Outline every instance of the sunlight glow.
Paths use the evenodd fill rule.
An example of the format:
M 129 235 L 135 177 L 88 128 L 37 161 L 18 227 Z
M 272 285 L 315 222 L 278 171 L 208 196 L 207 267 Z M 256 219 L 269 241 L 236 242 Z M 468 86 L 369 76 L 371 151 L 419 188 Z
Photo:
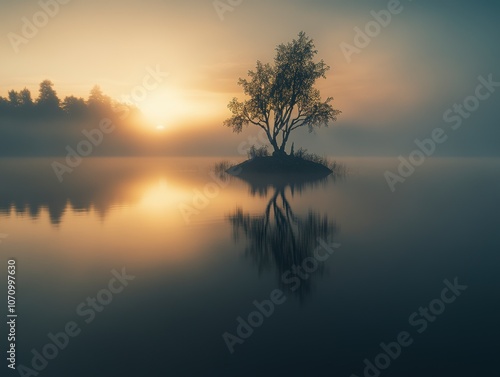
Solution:
M 164 123 L 172 124 L 181 120 L 189 113 L 189 106 L 187 101 L 183 99 L 179 93 L 175 93 L 166 89 L 162 90 L 154 91 L 148 94 L 148 96 L 143 103 L 137 105 L 147 118 L 157 124 L 156 129 L 165 129 Z
M 140 205 L 148 209 L 148 211 L 170 213 L 176 213 L 174 210 L 175 206 L 178 202 L 190 199 L 191 193 L 182 189 L 183 188 L 168 183 L 165 179 L 162 178 L 145 189 L 144 193 L 140 202 Z
M 195 123 L 201 120 L 216 119 L 220 120 L 221 114 L 225 115 L 228 98 L 226 94 L 219 94 L 210 92 L 195 90 L 185 90 L 178 88 L 169 87 L 150 92 L 144 101 L 136 104 L 144 115 L 145 119 L 149 121 L 154 131 L 169 131 L 173 128 L 187 124 Z

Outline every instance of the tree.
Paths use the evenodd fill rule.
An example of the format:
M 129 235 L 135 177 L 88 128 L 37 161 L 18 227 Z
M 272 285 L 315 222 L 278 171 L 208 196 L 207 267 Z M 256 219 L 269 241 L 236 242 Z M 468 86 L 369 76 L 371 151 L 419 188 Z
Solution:
M 9 100 L 1 96 L 0 97 L 0 109 L 7 109 L 9 105 Z
M 315 127 L 328 126 L 329 122 L 336 120 L 340 111 L 333 108 L 331 104 L 332 97 L 322 102 L 320 92 L 314 86 L 318 78 L 326 78 L 325 74 L 331 68 L 322 61 L 315 62 L 314 58 L 317 53 L 313 40 L 306 36 L 305 32 L 300 32 L 297 39 L 287 44 L 282 44 L 277 47 L 273 65 L 257 62 L 255 71 L 248 71 L 249 80 L 240 78 L 238 84 L 243 87 L 244 93 L 250 98 L 242 102 L 235 98 L 227 105 L 233 116 L 225 121 L 224 125 L 232 128 L 233 132 L 240 133 L 244 127 L 250 124 L 260 127 L 265 131 L 270 143 L 274 149 L 274 155 L 286 155 L 285 149 L 290 135 L 294 130 L 304 127 L 308 127 L 311 133 Z
M 9 112 L 10 108 L 10 102 L 7 98 L 0 96 L 0 116 L 5 114 Z
M 26 108 L 24 109 L 29 109 L 33 106 L 33 102 L 30 91 L 26 88 L 24 88 L 24 89 L 20 91 L 19 96 L 20 102 L 22 107 Z
M 53 88 L 54 84 L 49 80 L 45 80 L 40 84 L 39 95 L 37 102 L 38 107 L 44 110 L 51 111 L 55 111 L 59 110 L 59 106 L 60 102 L 59 97 L 58 99 L 57 94 Z
M 16 108 L 20 106 L 21 104 L 21 99 L 19 93 L 14 90 L 10 90 L 8 93 L 10 107 Z
M 99 114 L 109 112 L 112 110 L 112 102 L 110 96 L 104 95 L 99 85 L 95 85 L 91 90 L 90 95 L 87 102 L 90 110 Z
M 85 114 L 87 107 L 85 100 L 82 98 L 78 98 L 74 96 L 66 96 L 62 104 L 62 109 L 68 114 L 74 116 L 79 116 Z

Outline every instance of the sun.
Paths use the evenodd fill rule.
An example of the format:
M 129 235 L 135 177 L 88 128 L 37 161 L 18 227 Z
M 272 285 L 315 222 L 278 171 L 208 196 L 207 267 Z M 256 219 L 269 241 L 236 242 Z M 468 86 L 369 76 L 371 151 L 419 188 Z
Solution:
M 153 122 L 156 126 L 156 130 L 163 130 L 166 128 L 165 124 L 172 125 L 186 118 L 190 112 L 190 107 L 180 92 L 175 92 L 167 90 L 159 90 L 148 93 L 148 97 L 142 102 L 137 105 L 140 109 L 146 118 Z
M 194 90 L 170 87 L 151 91 L 144 100 L 136 104 L 154 131 L 169 131 L 177 127 L 201 120 L 214 119 L 218 119 L 221 113 L 220 109 L 226 109 L 227 102 L 227 95 L 215 93 L 204 90 Z

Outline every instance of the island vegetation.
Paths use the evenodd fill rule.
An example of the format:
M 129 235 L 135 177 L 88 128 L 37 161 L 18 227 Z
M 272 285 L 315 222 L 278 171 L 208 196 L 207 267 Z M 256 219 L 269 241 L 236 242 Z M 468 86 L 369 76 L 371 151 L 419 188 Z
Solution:
M 341 112 L 332 106 L 333 98 L 329 97 L 322 101 L 320 91 L 314 86 L 319 78 L 326 79 L 326 73 L 330 68 L 323 60 L 314 61 L 318 52 L 313 41 L 304 32 L 300 32 L 298 38 L 287 44 L 281 44 L 277 47 L 273 64 L 257 61 L 256 68 L 248 72 L 248 78 L 240 78 L 238 83 L 243 89 L 246 99 L 241 101 L 235 97 L 227 106 L 233 115 L 223 123 L 238 134 L 247 126 L 263 129 L 273 151 L 270 153 L 267 147 L 251 148 L 249 152 L 249 160 L 227 169 L 228 174 L 238 175 L 261 174 L 267 173 L 328 175 L 333 171 L 328 161 L 302 149 L 295 151 L 293 142 L 288 152 L 289 137 L 295 131 L 306 127 L 311 133 L 315 128 L 326 127 L 336 120 Z

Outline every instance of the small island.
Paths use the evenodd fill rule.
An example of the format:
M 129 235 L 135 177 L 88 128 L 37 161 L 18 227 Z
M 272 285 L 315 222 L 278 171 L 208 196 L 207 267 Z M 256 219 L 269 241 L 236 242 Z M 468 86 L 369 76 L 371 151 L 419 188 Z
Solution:
M 304 32 L 300 32 L 298 38 L 287 44 L 280 44 L 276 49 L 274 64 L 257 62 L 255 70 L 248 72 L 249 79 L 240 78 L 238 84 L 242 87 L 247 99 L 241 101 L 235 98 L 227 105 L 232 114 L 223 124 L 239 134 L 245 126 L 251 125 L 264 131 L 272 150 L 271 154 L 266 146 L 258 148 L 251 146 L 249 153 L 249 159 L 238 165 L 230 167 L 225 171 L 229 174 L 241 177 L 255 177 L 259 175 L 288 176 L 306 175 L 310 178 L 327 176 L 333 172 L 336 165 L 328 162 L 326 158 L 319 157 L 302 149 L 294 152 L 294 142 L 287 153 L 287 146 L 290 136 L 295 130 L 307 127 L 310 133 L 316 128 L 328 126 L 330 122 L 336 121 L 340 111 L 333 108 L 332 104 L 333 98 L 330 97 L 323 101 L 319 91 L 314 85 L 319 78 L 326 78 L 326 72 L 331 68 L 322 60 L 317 63 L 314 59 L 317 52 L 314 43 Z
M 237 165 L 229 167 L 225 171 L 229 174 L 255 184 L 262 183 L 260 184 L 286 185 L 293 182 L 298 184 L 316 181 L 326 177 L 333 173 L 337 175 L 342 173 L 340 167 L 335 163 L 330 163 L 325 159 L 317 156 L 313 154 L 309 154 L 305 151 L 300 150 L 297 154 L 283 155 L 263 155 L 255 156 Z

